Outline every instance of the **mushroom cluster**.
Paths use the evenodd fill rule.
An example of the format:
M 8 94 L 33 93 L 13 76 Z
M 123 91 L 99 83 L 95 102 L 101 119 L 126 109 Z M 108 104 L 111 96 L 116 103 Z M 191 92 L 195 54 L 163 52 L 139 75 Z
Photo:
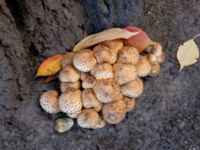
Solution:
M 102 42 L 89 49 L 83 49 L 75 53 L 70 52 L 65 55 L 61 61 L 62 69 L 59 75 L 61 94 L 54 90 L 50 90 L 42 94 L 40 101 L 41 106 L 47 113 L 55 113 L 62 112 L 72 119 L 77 119 L 77 122 L 80 127 L 94 129 L 105 127 L 106 123 L 111 124 L 116 124 L 122 121 L 125 117 L 127 112 L 131 111 L 135 108 L 136 100 L 142 93 L 144 87 L 142 78 L 148 76 L 157 76 L 160 71 L 160 63 L 162 63 L 164 59 L 164 54 L 161 46 L 158 42 L 151 45 L 142 52 L 140 52 L 135 48 L 123 42 L 123 40 L 113 40 Z M 64 132 L 69 129 L 62 124 L 65 122 L 70 122 L 65 120 L 61 120 L 61 123 L 57 122 L 57 127 L 59 124 L 59 131 Z M 72 127 L 72 121 L 69 126 Z M 62 127 L 66 130 L 60 129 Z

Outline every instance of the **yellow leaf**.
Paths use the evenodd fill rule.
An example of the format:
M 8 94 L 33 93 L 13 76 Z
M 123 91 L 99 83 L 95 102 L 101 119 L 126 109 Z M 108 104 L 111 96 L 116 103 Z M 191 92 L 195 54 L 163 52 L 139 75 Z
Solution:
M 43 62 L 38 69 L 37 73 L 35 77 L 42 76 L 49 76 L 54 74 L 58 72 L 61 68 L 61 59 L 62 59 L 64 55 L 58 54 L 57 55 L 50 57 Z
M 110 28 L 112 29 L 108 29 L 98 33 L 90 35 L 85 38 L 75 45 L 74 49 L 72 50 L 75 52 L 76 52 L 82 49 L 90 47 L 104 41 L 118 39 L 127 39 L 133 36 L 138 34 L 140 32 L 131 32 L 124 29 L 118 28 Z
M 183 43 L 183 45 L 180 45 L 178 49 L 177 56 L 177 58 L 180 64 L 180 71 L 186 66 L 192 65 L 192 64 L 196 63 L 198 58 L 199 58 L 199 50 L 194 40 L 195 39 L 191 39 Z

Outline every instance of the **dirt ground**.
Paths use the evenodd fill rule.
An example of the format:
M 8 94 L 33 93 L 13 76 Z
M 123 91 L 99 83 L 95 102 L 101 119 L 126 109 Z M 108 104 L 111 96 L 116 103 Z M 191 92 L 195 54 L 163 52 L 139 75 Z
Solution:
M 194 65 L 186 68 L 181 72 L 178 71 L 179 67 L 176 57 L 176 52 L 179 45 L 196 34 L 200 33 L 200 0 L 158 0 L 81 0 L 1 0 L 0 3 L 0 150 L 20 150 L 24 149 L 33 150 L 60 150 L 64 149 L 75 150 L 126 150 L 130 149 L 151 150 L 162 150 L 166 149 L 175 150 L 200 150 L 200 61 Z M 124 121 L 116 125 L 108 125 L 102 129 L 96 130 L 80 129 L 76 124 L 69 132 L 62 134 L 57 134 L 53 128 L 53 121 L 60 115 L 50 115 L 44 112 L 39 105 L 38 100 L 42 92 L 48 89 L 54 89 L 59 87 L 59 81 L 54 81 L 49 84 L 43 84 L 43 78 L 34 80 L 34 76 L 39 65 L 44 59 L 57 53 L 64 53 L 71 50 L 74 44 L 82 38 L 84 29 L 89 33 L 94 33 L 110 27 L 122 27 L 126 25 L 136 25 L 144 29 L 150 36 L 154 40 L 161 42 L 166 53 L 166 60 L 162 66 L 161 73 L 158 78 L 145 78 L 145 87 L 144 94 L 138 99 L 136 108 L 133 112 L 129 113 Z M 200 39 L 196 40 L 200 48 Z

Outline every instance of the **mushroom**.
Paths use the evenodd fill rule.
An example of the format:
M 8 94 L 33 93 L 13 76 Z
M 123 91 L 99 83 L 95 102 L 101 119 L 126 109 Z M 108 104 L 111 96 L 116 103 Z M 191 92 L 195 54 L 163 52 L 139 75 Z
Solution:
M 73 119 L 67 118 L 59 118 L 61 119 L 57 119 L 55 122 L 55 130 L 60 133 L 66 132 L 67 131 L 71 129 L 74 124 L 74 123 Z
M 93 55 L 92 51 L 89 49 L 85 49 L 83 50 L 82 50 L 76 53 L 73 59 L 73 63 L 76 69 L 83 72 L 89 72 L 95 65 L 96 64 L 96 60 L 94 56 Z
M 147 76 L 150 72 L 151 70 L 151 66 L 146 57 L 142 56 L 140 56 L 138 63 L 136 65 L 137 70 L 138 74 L 139 77 L 143 77 Z
M 117 82 L 113 80 L 109 79 L 100 79 L 102 80 L 97 80 L 97 81 L 93 89 L 95 93 L 98 100 L 103 103 L 107 103 L 113 101 L 114 101 L 121 98 L 122 96 L 120 90 L 120 88 Z
M 121 91 L 123 95 L 128 97 L 135 98 L 139 97 L 142 93 L 143 91 L 143 83 L 141 79 L 139 78 L 137 78 L 132 81 L 128 83 L 121 86 Z
M 60 81 L 63 82 L 77 82 L 80 78 L 80 72 L 76 70 L 73 66 L 69 65 L 67 66 L 60 72 L 59 77 Z
M 80 87 L 80 81 L 75 81 L 77 82 L 61 82 L 60 88 L 61 92 L 65 92 L 66 90 L 73 89 L 79 89 Z
M 78 116 L 81 112 L 81 110 L 74 113 L 69 114 L 71 113 L 66 114 L 69 116 L 69 117 L 74 119 L 78 117 Z
M 93 52 L 94 52 L 94 56 L 96 57 L 98 63 L 108 63 L 112 64 L 115 63 L 116 59 L 117 61 L 117 53 L 111 51 L 107 46 L 103 45 L 98 45 L 94 47 Z
M 89 88 L 93 88 L 96 82 L 96 81 L 95 77 L 91 75 L 88 73 L 81 72 L 82 87 L 85 89 Z
M 96 64 L 96 66 L 91 70 L 91 74 L 94 76 L 95 76 L 96 79 L 102 79 L 113 78 L 113 74 L 112 65 L 108 63 L 99 63 L 101 64 Z
M 123 43 L 122 40 L 117 39 L 119 40 L 115 40 L 107 41 L 103 42 L 102 44 L 106 46 L 112 51 L 117 54 L 119 50 L 123 47 Z
M 93 108 L 96 112 L 100 112 L 102 109 L 103 104 L 101 102 L 98 104 L 99 105 Z
M 98 113 L 92 109 L 83 109 L 80 115 L 78 116 L 77 121 L 78 125 L 83 128 L 95 128 L 98 123 L 99 123 L 100 117 Z
M 124 118 L 126 114 L 126 105 L 124 101 L 122 100 L 116 100 L 118 101 L 114 101 L 109 103 L 104 104 L 102 109 L 102 113 L 104 120 L 110 124 L 116 124 L 122 121 Z
M 40 98 L 40 105 L 46 112 L 51 113 L 56 113 L 60 112 L 60 110 L 58 104 L 58 92 L 55 90 L 50 90 L 48 91 L 43 93 Z
M 152 45 L 153 47 L 153 53 L 156 57 L 159 63 L 162 63 L 164 61 L 165 57 L 165 55 L 162 49 L 162 47 L 160 43 L 156 43 L 156 42 Z
M 120 62 L 125 63 L 130 63 L 134 65 L 138 63 L 139 59 L 139 53 L 137 49 L 131 46 L 127 46 L 123 47 L 120 51 L 119 49 L 118 56 L 118 60 L 116 61 Z
M 132 98 L 124 97 L 123 100 L 125 102 L 126 106 L 126 112 L 130 112 L 131 111 L 135 108 L 136 102 L 135 98 Z
M 127 83 L 131 81 L 137 77 L 137 72 L 136 67 L 133 66 L 133 65 L 126 63 L 117 63 L 113 65 L 114 75 L 116 81 L 117 79 L 117 82 L 121 85 Z
M 68 65 L 72 65 L 73 64 L 73 60 L 74 54 L 73 52 L 69 52 L 65 55 L 64 56 L 61 61 L 61 65 L 63 69 L 64 68 Z
M 59 98 L 59 106 L 62 112 L 69 114 L 76 114 L 80 112 L 82 108 L 81 92 L 80 90 L 70 89 L 72 90 L 70 90 L 66 92 L 61 94 Z
M 83 106 L 86 108 L 98 107 L 99 106 L 101 102 L 98 101 L 94 92 L 92 89 L 86 89 L 82 91 L 82 96 Z
M 158 61 L 157 60 L 156 56 L 152 54 L 149 54 L 147 57 L 148 60 L 151 65 L 151 70 L 149 75 L 152 76 L 157 76 L 160 72 L 160 65 Z

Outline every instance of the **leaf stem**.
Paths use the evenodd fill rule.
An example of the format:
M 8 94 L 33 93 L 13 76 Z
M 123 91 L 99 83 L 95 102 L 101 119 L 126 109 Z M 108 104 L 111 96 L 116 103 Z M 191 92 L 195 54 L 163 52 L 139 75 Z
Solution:
M 200 36 L 200 33 L 198 34 L 193 37 L 194 40 L 198 37 Z

